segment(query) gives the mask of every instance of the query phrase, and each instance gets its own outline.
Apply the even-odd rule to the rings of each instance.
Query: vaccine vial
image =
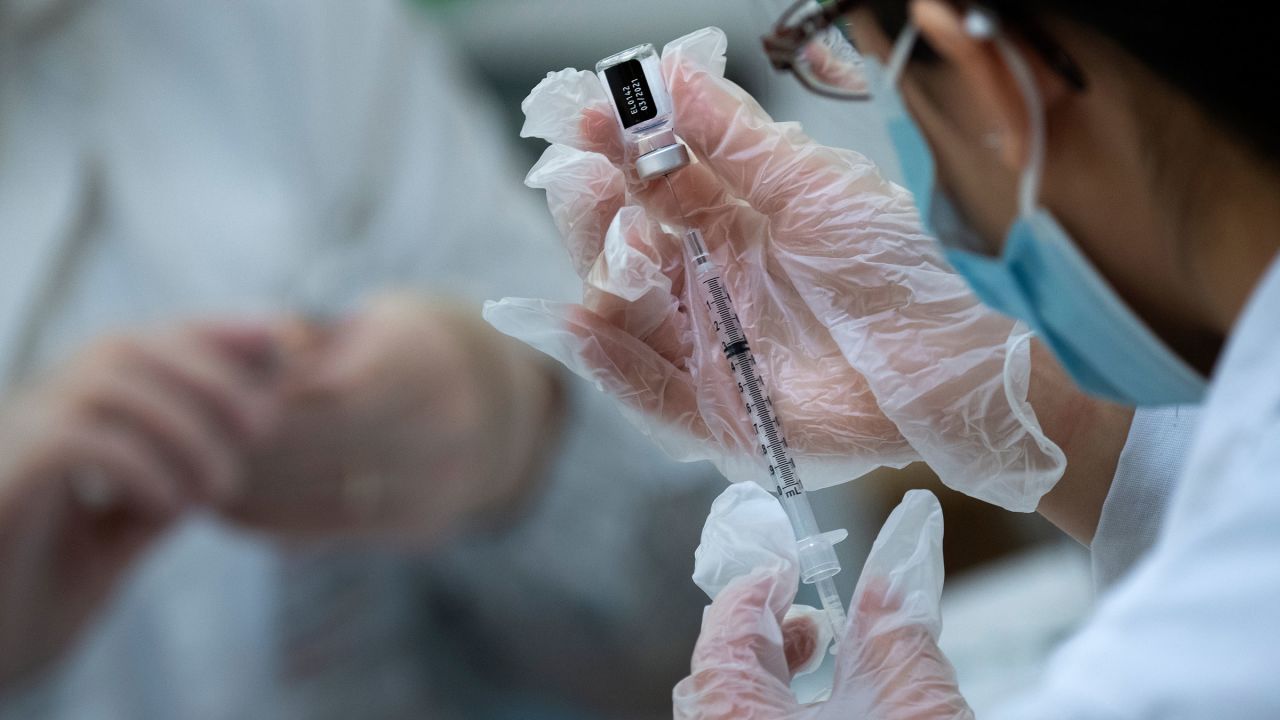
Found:
[[[651,44],[644,44],[606,58],[597,64],[596,71],[608,94],[623,136],[628,158],[633,160],[637,176],[643,181],[669,174],[688,165],[690,161],[688,151],[677,138],[673,124],[672,103],[661,74],[659,55]]]

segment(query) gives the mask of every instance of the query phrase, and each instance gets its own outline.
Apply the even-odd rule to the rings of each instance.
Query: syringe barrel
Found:
[[[777,417],[729,294],[717,267],[711,260],[700,232],[693,228],[686,233],[685,241],[696,268],[697,276],[717,337],[728,360],[757,437],[761,453],[764,457],[798,541],[797,545],[802,581],[808,584],[832,577],[841,570],[830,539],[821,533],[806,492],[799,478],[780,422]]]

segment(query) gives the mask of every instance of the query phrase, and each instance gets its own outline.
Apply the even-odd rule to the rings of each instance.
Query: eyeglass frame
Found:
[[[816,0],[796,0],[780,17],[769,34],[762,36],[761,41],[766,55],[774,69],[779,72],[789,72],[808,90],[821,96],[839,100],[867,100],[871,95],[867,92],[840,91],[817,85],[803,73],[797,72],[796,58],[801,50],[821,34],[832,28],[841,18],[864,4],[867,0],[840,0],[827,4],[821,4],[817,10],[806,15],[797,22],[788,23],[802,8]],[[1018,28],[1025,39],[1042,57],[1052,70],[1064,78],[1075,91],[1082,92],[1087,88],[1087,81],[1078,64],[1054,41],[1046,34],[1033,26]]]

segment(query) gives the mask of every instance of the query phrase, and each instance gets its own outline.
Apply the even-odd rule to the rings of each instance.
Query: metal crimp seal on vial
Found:
[[[678,142],[674,144],[654,150],[639,157],[635,162],[635,168],[638,178],[643,181],[668,174],[689,165],[691,161],[687,148]]]

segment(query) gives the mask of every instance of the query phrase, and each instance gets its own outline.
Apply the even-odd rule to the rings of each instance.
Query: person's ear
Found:
[[[1013,173],[1021,172],[1027,160],[1031,136],[1026,100],[1002,54],[992,39],[975,36],[967,27],[964,12],[944,0],[913,0],[910,7],[912,20],[920,30],[922,36],[946,64],[955,69],[977,107],[978,116],[988,123],[988,132],[998,134],[1001,160]],[[1039,88],[1046,118],[1054,106],[1068,97],[1071,90],[1060,76],[1047,67],[1038,54],[1024,47],[1019,47]]]

